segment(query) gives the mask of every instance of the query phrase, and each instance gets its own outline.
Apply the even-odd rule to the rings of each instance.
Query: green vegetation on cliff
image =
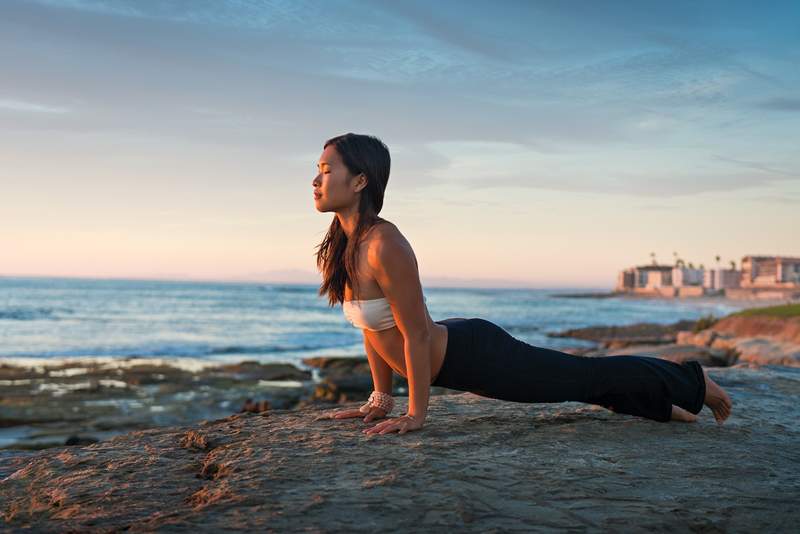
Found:
[[[800,303],[790,304],[758,308],[752,308],[739,311],[729,315],[730,316],[767,316],[788,318],[800,316]]]

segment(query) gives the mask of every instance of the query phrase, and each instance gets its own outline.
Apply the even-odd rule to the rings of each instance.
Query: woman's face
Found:
[[[323,151],[317,164],[317,174],[313,181],[315,207],[321,212],[338,211],[357,205],[359,198],[358,192],[365,186],[364,178],[357,179],[351,176],[338,153],[333,145],[329,145]]]

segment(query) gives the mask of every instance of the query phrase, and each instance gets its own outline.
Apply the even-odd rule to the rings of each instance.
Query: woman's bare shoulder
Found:
[[[370,243],[370,248],[376,247],[388,243],[395,243],[410,247],[408,241],[395,224],[389,221],[384,220],[381,224],[376,224],[371,230],[369,235]]]
[[[414,263],[417,264],[416,256],[410,243],[396,226],[392,223],[387,221],[387,223],[378,225],[374,228],[374,233],[367,247],[367,255],[369,264],[376,264],[382,262],[379,258],[383,257],[385,261],[396,261],[403,257],[413,259]]]

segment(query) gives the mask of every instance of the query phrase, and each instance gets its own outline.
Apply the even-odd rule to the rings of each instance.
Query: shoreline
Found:
[[[365,401],[374,386],[366,355],[341,355],[304,358],[298,362],[218,361],[187,357],[109,357],[0,358],[0,402],[3,408],[0,418],[0,450],[27,450],[101,441],[133,430],[186,424],[229,416],[234,413],[300,409],[309,406],[335,407],[345,402]],[[677,346],[679,332],[692,329],[702,318],[663,324],[641,322],[623,325],[601,325],[547,333],[549,337],[570,338],[576,345],[559,349],[568,353],[589,357],[613,355],[616,350],[648,354],[672,360],[698,359],[705,366],[729,366],[735,361],[728,347],[724,350],[685,343]],[[398,375],[394,375],[393,394],[407,394],[407,382]],[[763,307],[764,301],[736,301],[740,309]],[[445,388],[431,387],[431,395],[455,393]]]
[[[744,306],[749,307],[764,307],[776,305],[800,303],[800,299],[794,298],[760,298],[756,297],[746,298],[735,298],[724,295],[711,295],[676,297],[672,297],[653,294],[638,294],[627,292],[609,291],[611,292],[596,292],[552,293],[547,296],[554,298],[574,298],[578,299],[591,298],[617,298],[625,300],[646,300],[685,303],[720,303],[736,307]]]

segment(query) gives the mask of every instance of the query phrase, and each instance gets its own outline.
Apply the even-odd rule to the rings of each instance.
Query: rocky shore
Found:
[[[708,317],[695,321],[681,321],[667,325],[643,323],[620,327],[598,326],[548,334],[554,337],[569,337],[596,342],[597,347],[566,349],[571,353],[584,356],[595,357],[629,354],[653,356],[680,362],[692,359],[697,360],[704,366],[728,366],[740,363],[771,365],[800,366],[800,304],[751,309],[733,314],[720,319]]]
[[[177,367],[174,362],[140,358],[102,362],[73,360],[55,365],[0,365],[0,449],[35,450],[66,445],[83,445],[104,440],[133,430],[189,424],[202,420],[218,419],[236,413],[316,407],[323,408],[354,401],[365,401],[373,387],[367,359],[341,356],[303,359],[301,369],[289,364],[248,362],[226,365],[202,364]],[[563,350],[590,358],[632,353],[680,361],[694,359],[709,367],[725,367],[739,363],[800,366],[800,318],[734,314],[720,320],[709,316],[696,321],[681,321],[668,325],[645,323],[623,326],[600,326],[550,333],[554,337],[570,338],[593,342],[594,346]],[[407,382],[395,374],[393,388],[394,395],[407,395]],[[450,389],[433,387],[431,395],[456,393]]]
[[[80,445],[96,442],[133,430],[193,423],[201,420],[225,417],[234,413],[301,408],[306,406],[331,407],[344,402],[366,401],[372,389],[372,379],[366,358],[340,357],[304,359],[302,370],[290,364],[247,362],[230,365],[208,366],[199,370],[182,368],[163,361],[143,359],[116,360],[106,363],[74,361],[57,365],[35,367],[0,365],[0,449],[35,450],[66,445]],[[394,393],[399,396],[407,393],[407,381],[395,374]],[[453,391],[435,387],[431,389],[434,395]]]
[[[709,374],[729,392],[735,405],[730,419],[720,427],[706,409],[696,423],[659,423],[577,403],[529,404],[495,401],[467,393],[432,397],[425,428],[411,433],[367,436],[360,431],[366,426],[360,419],[314,421],[318,407],[237,414],[192,425],[135,431],[87,446],[66,447],[0,458],[0,525],[7,529],[42,532],[261,531],[297,531],[320,532],[399,530],[426,532],[452,528],[470,532],[525,531],[620,531],[791,532],[800,518],[800,369],[772,366],[756,369],[740,364],[732,367],[711,369]],[[399,397],[398,414],[406,408],[407,398]]]

